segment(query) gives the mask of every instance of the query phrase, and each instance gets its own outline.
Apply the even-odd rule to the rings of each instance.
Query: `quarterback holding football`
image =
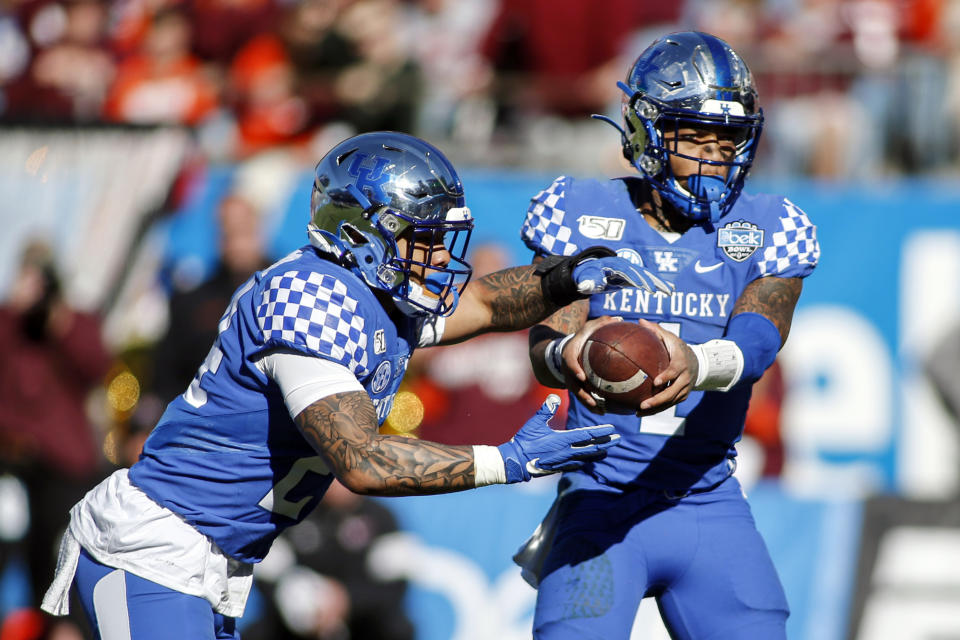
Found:
[[[813,271],[820,255],[814,227],[802,209],[781,196],[747,193],[743,187],[755,156],[763,122],[751,73],[742,58],[724,41],[703,32],[681,32],[659,38],[638,57],[622,84],[624,121],[621,130],[623,152],[638,174],[604,181],[560,177],[533,199],[520,233],[538,262],[576,254],[597,242],[676,286],[671,294],[630,289],[598,293],[561,310],[531,332],[531,358],[541,384],[571,390],[568,428],[593,423],[606,398],[589,387],[579,357],[591,331],[618,316],[658,332],[671,358],[653,380],[655,394],[639,403],[638,411],[610,412],[604,417],[616,427],[622,443],[605,458],[565,474],[550,517],[518,557],[539,587],[534,634],[537,639],[626,640],[642,598],[655,597],[672,638],[784,639],[788,607],[781,584],[733,471],[752,385],[771,364],[786,339],[804,278]]]

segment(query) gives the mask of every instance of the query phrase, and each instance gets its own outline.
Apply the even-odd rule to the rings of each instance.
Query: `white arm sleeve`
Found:
[[[351,371],[339,363],[319,357],[309,356],[291,349],[277,349],[266,353],[255,362],[260,370],[279,385],[291,417],[295,417],[308,406],[319,399],[338,393],[353,391],[366,391]]]

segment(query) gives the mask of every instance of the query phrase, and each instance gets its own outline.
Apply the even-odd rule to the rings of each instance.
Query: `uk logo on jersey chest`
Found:
[[[668,251],[656,250],[653,253],[658,271],[663,272],[677,272],[678,270],[679,257],[675,256],[673,251]]]
[[[725,253],[729,257],[738,262],[743,262],[752,255],[758,249],[764,245],[764,231],[756,225],[746,221],[741,220],[726,224],[718,230],[718,237],[717,244]]]
[[[591,215],[583,215],[577,218],[579,231],[584,237],[595,239],[619,240],[622,238],[626,221],[620,218],[613,218]]]

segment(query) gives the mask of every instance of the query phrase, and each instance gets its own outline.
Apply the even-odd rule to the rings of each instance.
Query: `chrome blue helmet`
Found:
[[[330,255],[373,288],[387,292],[407,315],[427,314],[446,315],[452,313],[473,270],[464,259],[473,224],[469,209],[465,205],[462,184],[453,166],[437,148],[416,137],[396,132],[373,132],[352,137],[338,144],[325,155],[316,166],[308,234],[312,246]],[[450,260],[432,264],[441,242],[450,255]],[[397,241],[402,236],[407,239],[405,251],[401,253]],[[415,251],[414,237],[420,250]]]
[[[630,69],[626,83],[618,83],[625,94],[623,109],[626,130],[621,129],[625,156],[645,176],[652,186],[682,214],[694,220],[715,222],[731,208],[739,195],[754,159],[763,122],[751,73],[742,58],[723,40],[703,32],[680,32],[663,36],[642,52]],[[679,131],[684,128],[719,130],[734,141],[735,151],[731,160],[709,160],[678,153]],[[669,161],[671,154],[697,162],[697,170],[689,175],[675,175]],[[726,178],[704,170],[705,165],[726,166]],[[664,141],[664,133],[673,131],[672,139]]]

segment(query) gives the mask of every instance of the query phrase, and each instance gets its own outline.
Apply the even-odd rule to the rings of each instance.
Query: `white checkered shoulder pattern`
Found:
[[[765,248],[762,258],[758,263],[761,276],[782,274],[793,268],[803,265],[815,266],[819,260],[820,248],[816,236],[816,228],[810,221],[806,214],[789,200],[783,199],[784,212],[780,219],[781,229],[772,234],[772,245]]]
[[[338,361],[360,378],[367,374],[368,358],[366,350],[367,342],[363,317],[357,313],[358,301],[349,296],[346,285],[331,275],[307,271],[288,271],[270,279],[257,310],[257,318],[267,342],[288,344]]]
[[[521,230],[521,235],[530,248],[554,255],[570,256],[578,252],[578,246],[571,242],[572,229],[564,223],[565,209],[565,190],[568,178],[560,176],[550,186],[533,197],[525,221]]]

